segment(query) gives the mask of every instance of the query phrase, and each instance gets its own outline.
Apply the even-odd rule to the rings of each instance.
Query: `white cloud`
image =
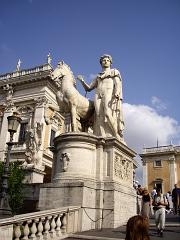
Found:
[[[163,116],[159,114],[156,110],[148,106],[144,105],[132,105],[127,103],[123,103],[123,108],[125,124],[125,128],[124,135],[127,145],[138,153],[142,153],[143,146],[148,147],[152,147],[156,146],[158,140],[159,145],[166,145],[170,144],[171,140],[177,141],[180,137],[180,126],[176,120],[168,116]],[[142,172],[142,168],[139,168],[138,171],[139,177]],[[138,161],[140,164],[140,160],[138,157]]]
[[[125,133],[124,133],[127,143],[133,147],[136,151],[141,152],[144,145],[147,147],[151,147],[156,146],[157,138],[160,145],[165,145],[170,144],[170,141],[177,138],[180,131],[180,127],[175,119],[168,116],[163,116],[159,114],[156,110],[148,106],[144,105],[131,105],[127,103],[124,103],[123,108],[124,112],[125,124]]]
[[[167,109],[167,107],[165,103],[159,98],[155,96],[154,95],[151,99],[152,106],[157,110],[159,111],[163,111],[163,110]]]

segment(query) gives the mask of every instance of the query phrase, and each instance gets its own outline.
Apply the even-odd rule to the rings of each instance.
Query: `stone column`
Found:
[[[174,188],[174,184],[177,182],[177,178],[175,170],[176,169],[175,166],[175,157],[173,156],[169,158],[169,179],[170,183],[169,181],[170,189],[173,189]]]
[[[106,166],[103,165],[106,165],[106,161],[104,161],[104,155],[103,146],[105,142],[103,139],[101,141],[100,139],[97,145],[96,166],[96,178],[100,181],[97,185],[98,191],[97,189],[96,196],[96,205],[95,207],[97,208],[96,213],[96,219],[100,219],[100,220],[95,223],[97,229],[101,229],[103,224],[103,220],[102,220],[104,203],[103,194],[104,185],[101,181],[103,180],[104,174],[104,170]]]
[[[148,184],[148,180],[147,177],[148,179],[147,170],[147,164],[146,160],[142,159],[143,169],[143,186],[147,186]]]
[[[103,161],[104,157],[103,155],[104,153],[103,148],[103,144],[106,142],[102,140],[103,141],[99,141],[99,143],[97,145],[97,154],[96,159],[97,157],[96,166],[96,175],[97,179],[102,180],[103,180],[104,166],[105,162]]]

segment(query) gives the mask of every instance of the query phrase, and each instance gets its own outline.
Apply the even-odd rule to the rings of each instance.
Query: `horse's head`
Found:
[[[59,79],[66,75],[64,66],[64,62],[62,61],[60,62],[59,62],[56,68],[55,68],[51,74],[51,76],[52,80],[57,81],[59,80],[57,79]]]
[[[56,81],[56,82],[62,79],[63,79],[66,75],[68,80],[69,79],[75,86],[75,80],[72,72],[69,66],[62,61],[60,62],[59,62],[57,66],[51,74],[51,76],[52,80]]]

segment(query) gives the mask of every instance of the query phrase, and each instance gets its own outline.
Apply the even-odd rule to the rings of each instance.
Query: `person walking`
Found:
[[[177,185],[176,183],[174,186],[174,189],[172,191],[172,196],[173,208],[175,216],[177,214],[178,214],[179,207],[180,203],[180,190]]]
[[[165,198],[161,192],[161,189],[157,189],[157,193],[154,197],[152,205],[155,207],[153,207],[155,214],[155,222],[157,230],[158,235],[162,237],[163,235],[163,231],[165,227],[165,209],[168,204],[167,201],[166,196]]]
[[[151,199],[151,197],[149,192],[147,188],[145,187],[142,193],[142,203],[141,214],[142,216],[147,218],[148,220],[149,218],[149,216],[151,208],[151,202],[152,204]]]
[[[151,194],[152,200],[156,194],[157,194],[156,189],[155,187],[151,192]]]

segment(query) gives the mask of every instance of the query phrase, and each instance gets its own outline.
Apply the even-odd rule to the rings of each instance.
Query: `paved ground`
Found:
[[[116,229],[110,229],[96,230],[92,230],[84,232],[74,234],[72,237],[67,238],[67,240],[87,239],[108,240],[125,239],[125,233],[126,227],[124,226],[122,226]],[[158,236],[157,235],[155,226],[154,221],[154,219],[150,219],[150,227],[149,231],[150,239],[153,240],[161,240],[159,239],[168,240],[180,240],[180,216],[168,215],[167,214],[166,223],[166,227],[165,229],[163,238]]]

